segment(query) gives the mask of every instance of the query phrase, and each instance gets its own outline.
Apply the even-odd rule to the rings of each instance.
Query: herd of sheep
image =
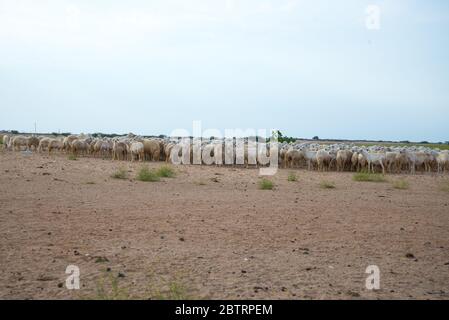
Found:
[[[418,170],[425,172],[446,172],[449,168],[449,151],[422,147],[411,146],[407,147],[399,146],[395,147],[377,146],[372,146],[368,147],[342,143],[329,145],[311,144],[306,144],[283,145],[280,150],[280,154],[284,167],[295,167],[305,163],[309,169],[316,168],[322,171],[334,169],[338,171],[366,171],[371,172],[382,171],[383,174],[390,173],[399,173],[407,171],[413,174]]]
[[[322,171],[334,170],[341,171],[361,171],[389,173],[400,173],[406,171],[414,174],[417,170],[425,172],[444,172],[449,171],[449,151],[435,149],[419,146],[398,147],[375,146],[365,147],[347,143],[330,144],[304,143],[278,143],[278,165],[283,168],[295,168],[306,167],[310,170],[316,169]],[[95,138],[89,135],[80,134],[63,137],[31,136],[15,135],[3,135],[3,141],[4,149],[13,151],[30,150],[50,153],[56,151],[71,153],[76,156],[80,155],[107,158],[115,160],[162,161],[170,162],[179,140],[167,138],[153,138],[149,139],[131,134],[124,136],[112,138]],[[202,140],[201,147],[213,156],[215,151],[215,162],[207,163],[219,165],[227,162],[217,159],[218,154],[220,158],[225,156],[228,146],[231,145],[231,153],[235,155],[236,142],[230,144],[224,139]],[[248,160],[248,140],[244,141],[244,164],[262,165],[256,159],[254,164]],[[270,153],[270,145],[267,144],[262,152]],[[221,148],[224,152],[216,153]]]

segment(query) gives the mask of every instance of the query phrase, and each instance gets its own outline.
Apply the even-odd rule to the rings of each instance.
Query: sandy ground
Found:
[[[351,173],[322,173],[297,170],[297,182],[286,181],[290,170],[281,170],[272,179],[276,184],[275,190],[258,190],[258,170],[194,166],[175,167],[178,176],[157,182],[141,182],[133,179],[141,164],[98,159],[83,158],[73,161],[62,155],[48,156],[35,154],[28,156],[21,153],[0,152],[0,299],[78,299],[107,297],[138,298],[143,299],[169,297],[175,293],[190,298],[243,299],[449,299],[449,194],[439,188],[449,178],[433,175],[404,176],[410,184],[409,190],[394,190],[391,182],[399,176],[389,176],[386,183],[353,182]],[[380,290],[372,291],[365,289],[365,268],[376,264],[380,269]],[[80,290],[69,290],[65,288],[66,267],[72,264],[80,268]],[[109,176],[121,166],[127,168],[131,179],[117,180]],[[321,189],[319,183],[324,180],[336,182],[336,189]],[[162,163],[150,163],[150,167],[158,167]]]

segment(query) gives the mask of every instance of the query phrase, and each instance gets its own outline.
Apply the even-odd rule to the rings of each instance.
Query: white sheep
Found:
[[[135,161],[136,156],[139,161],[143,161],[144,159],[144,144],[141,142],[132,142],[129,148],[131,157],[131,161]]]

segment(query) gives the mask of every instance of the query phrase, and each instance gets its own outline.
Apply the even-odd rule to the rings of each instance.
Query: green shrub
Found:
[[[259,188],[263,190],[272,190],[274,188],[274,184],[273,182],[269,180],[264,178],[259,183]]]
[[[360,173],[356,173],[353,175],[353,179],[354,181],[365,182],[384,182],[386,181],[384,176],[380,174],[363,172],[358,172]]]
[[[151,182],[155,182],[160,181],[160,178],[156,171],[151,170],[147,167],[142,167],[138,172],[136,179],[140,181]]]
[[[324,181],[320,182],[320,187],[324,189],[332,189],[336,188],[335,183],[330,181]]]
[[[288,181],[292,182],[297,181],[297,177],[295,173],[291,172],[290,172],[288,176]]]
[[[68,160],[74,161],[77,160],[76,156],[74,154],[70,154],[68,157]]]
[[[170,178],[175,176],[175,171],[169,166],[164,166],[166,165],[162,166],[156,171],[156,172],[159,177],[165,177]]]

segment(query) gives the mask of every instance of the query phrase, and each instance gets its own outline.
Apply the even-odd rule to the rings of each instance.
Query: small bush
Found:
[[[112,178],[119,179],[127,179],[128,175],[127,171],[125,170],[127,169],[121,168],[119,169],[111,175]]]
[[[332,189],[336,188],[335,183],[330,181],[323,181],[320,183],[320,187],[324,189]]]
[[[68,160],[75,161],[77,160],[76,156],[74,154],[70,154],[68,157]]]
[[[380,174],[363,172],[359,172],[359,173],[354,174],[353,179],[354,181],[365,182],[384,182],[386,181],[384,176]]]
[[[393,188],[401,190],[405,190],[409,188],[409,183],[405,180],[401,179],[393,182]]]
[[[160,178],[156,171],[151,170],[147,167],[142,167],[139,171],[136,178],[137,180],[147,182],[156,182],[160,180]]]
[[[161,166],[156,172],[159,177],[165,177],[170,178],[175,176],[175,172],[174,171],[171,167],[167,166]]]
[[[297,177],[295,173],[291,172],[292,173],[289,173],[288,177],[288,181],[292,182],[297,181]]]
[[[264,178],[259,183],[259,188],[263,190],[272,190],[274,188],[274,184],[273,182],[269,180]]]

